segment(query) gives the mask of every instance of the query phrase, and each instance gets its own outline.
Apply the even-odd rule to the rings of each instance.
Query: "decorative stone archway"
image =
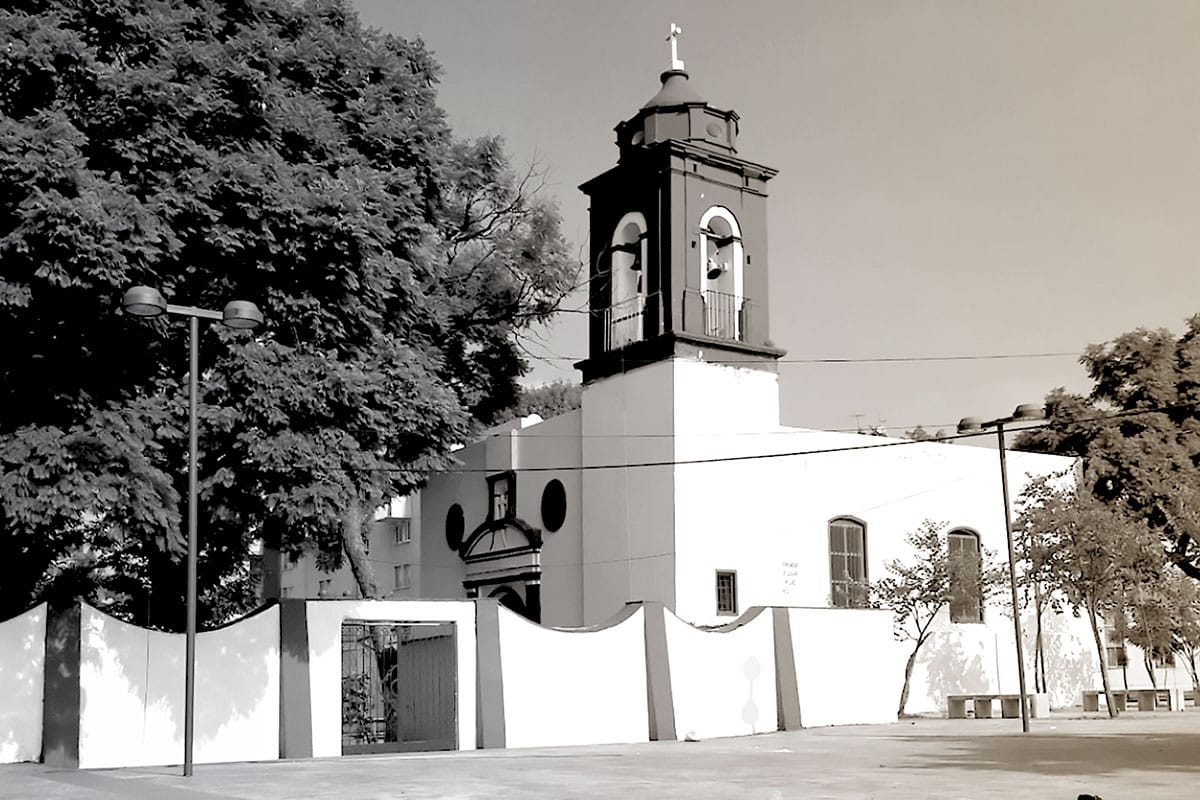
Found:
[[[541,532],[516,517],[485,521],[466,538],[459,550],[460,556],[466,564],[466,576],[463,584],[470,599],[482,595],[502,597],[506,606],[518,611],[532,621],[540,623],[541,611],[540,589],[541,579],[540,553],[542,541]],[[520,600],[523,610],[517,607],[516,600]]]

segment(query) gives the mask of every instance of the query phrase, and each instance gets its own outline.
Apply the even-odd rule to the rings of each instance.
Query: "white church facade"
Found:
[[[742,158],[737,149],[738,115],[709,106],[692,87],[681,63],[672,63],[656,96],[617,128],[618,163],[580,188],[590,197],[589,354],[578,366],[583,378],[582,408],[550,419],[528,418],[496,427],[457,453],[460,469],[431,477],[426,488],[383,512],[371,532],[376,573],[395,599],[493,597],[541,625],[568,628],[602,624],[632,601],[657,601],[694,626],[724,625],[754,606],[831,607],[862,614],[868,582],[885,577],[887,561],[913,557],[905,537],[927,520],[944,523],[958,544],[1005,556],[1006,546],[997,454],[991,449],[781,426],[777,362],[784,354],[770,340],[766,188],[776,171]],[[909,711],[928,711],[943,705],[946,692],[1017,690],[1013,625],[1006,599],[941,621],[917,666]],[[1100,685],[1086,622],[1057,616],[1044,633],[1052,704],[1078,704],[1079,690]],[[284,596],[354,596],[348,571],[326,576],[306,559],[281,571]],[[1008,472],[1013,498],[1036,476],[1072,472],[1073,459],[1011,451]],[[908,644],[878,641],[880,664],[895,665]],[[838,641],[796,642],[796,648],[818,648],[836,660]],[[1026,653],[1033,653],[1032,624],[1026,623]]]

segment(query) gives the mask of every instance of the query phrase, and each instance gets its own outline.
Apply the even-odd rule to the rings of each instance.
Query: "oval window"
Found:
[[[458,504],[453,504],[447,511],[445,530],[447,546],[457,552],[462,546],[465,527],[465,521],[462,507]]]
[[[555,532],[561,528],[565,520],[567,501],[564,485],[557,479],[552,479],[544,488],[541,500],[541,515],[544,528],[550,532]]]

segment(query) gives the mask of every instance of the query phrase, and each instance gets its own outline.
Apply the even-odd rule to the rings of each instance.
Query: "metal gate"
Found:
[[[342,752],[347,754],[426,750],[451,750],[457,748],[457,669],[454,622],[413,624],[348,620],[342,627]]]

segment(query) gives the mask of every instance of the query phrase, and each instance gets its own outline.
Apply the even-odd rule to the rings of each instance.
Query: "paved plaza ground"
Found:
[[[901,798],[1002,798],[1074,800],[1080,792],[1100,794],[1105,800],[1200,797],[1200,709],[1183,712],[1127,713],[1116,721],[1094,715],[1060,714],[1032,722],[1031,734],[1021,735],[1019,720],[957,720],[919,719],[891,725],[826,728],[720,740],[563,748],[369,756],[335,759],[198,766],[192,779],[181,778],[178,767],[69,772],[32,764],[0,765],[0,799],[21,800],[142,798],[172,800],[332,798],[359,800],[405,798],[612,798],[627,800],[646,798],[749,798],[753,800]]]

